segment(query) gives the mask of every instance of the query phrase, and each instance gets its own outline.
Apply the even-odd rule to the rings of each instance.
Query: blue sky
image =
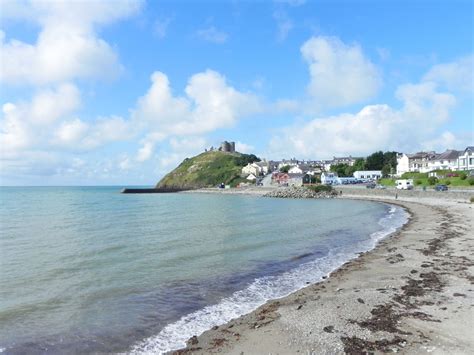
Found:
[[[473,23],[473,1],[297,1],[107,1],[19,1],[1,0],[0,129],[0,185],[52,185],[153,184],[186,157],[194,155],[224,139],[236,141],[239,151],[255,153],[268,159],[290,158],[323,159],[338,155],[366,155],[377,150],[413,151],[459,149],[474,144]]]

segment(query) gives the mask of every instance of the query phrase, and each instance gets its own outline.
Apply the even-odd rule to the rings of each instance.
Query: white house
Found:
[[[254,163],[250,163],[246,165],[248,166],[243,167],[241,172],[243,176],[252,174],[256,176],[259,176],[262,171],[262,169],[258,164]]]
[[[270,166],[268,162],[264,160],[264,161],[257,162],[253,163],[260,167],[260,173],[264,175],[267,175],[270,169]]]
[[[402,153],[397,156],[397,168],[396,172],[397,176],[401,176],[402,174],[410,171],[409,168],[409,158],[407,154]]]
[[[406,172],[418,172],[425,173],[431,171],[429,164],[438,154],[432,152],[420,152],[413,154],[402,154],[397,157],[397,175],[400,176]]]
[[[474,169],[474,146],[469,146],[462,152],[461,152],[458,158],[458,162],[456,170],[470,170]]]
[[[429,171],[438,170],[456,170],[458,166],[458,159],[461,152],[454,150],[446,150],[444,153],[438,154],[429,161],[428,162],[428,167]]]
[[[327,185],[334,185],[339,183],[339,179],[336,173],[330,172],[323,172],[321,175],[321,183]]]
[[[249,174],[246,179],[250,181],[254,181],[258,178],[253,174]]]
[[[303,172],[303,171],[298,165],[294,165],[296,166],[292,166],[289,170],[288,173],[291,174],[302,174]]]
[[[355,171],[353,174],[354,178],[361,179],[374,179],[376,180],[381,178],[382,176],[382,172],[380,171]]]
[[[288,182],[288,186],[302,186],[303,184],[303,179],[304,175],[295,173],[296,174],[289,173],[288,175],[289,177]]]

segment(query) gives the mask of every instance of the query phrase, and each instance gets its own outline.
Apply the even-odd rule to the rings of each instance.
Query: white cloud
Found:
[[[35,85],[59,82],[82,78],[109,78],[118,74],[121,70],[116,54],[109,44],[97,36],[95,27],[106,24],[135,13],[141,7],[141,2],[135,1],[128,1],[112,2],[106,1],[98,2],[58,1],[51,2],[32,1],[11,5],[7,2],[1,4],[5,6],[4,18],[12,18],[36,22],[40,25],[41,29],[36,42],[32,44],[13,39],[6,41],[4,32],[0,32],[0,49],[2,53],[2,60],[0,64],[0,81],[12,84],[31,84]]]
[[[7,103],[3,105],[2,115],[0,119],[0,142],[3,154],[14,154],[19,150],[29,149],[35,145],[41,143],[45,136],[51,133],[51,126],[61,119],[66,118],[75,110],[80,106],[80,95],[78,90],[73,84],[61,84],[54,88],[40,90],[35,93],[30,102],[21,101],[17,103]]]
[[[218,44],[222,44],[226,42],[228,38],[228,34],[215,28],[214,26],[211,26],[204,29],[201,29],[196,32],[196,36],[202,40]]]
[[[156,36],[161,39],[165,37],[167,33],[169,25],[170,25],[173,20],[173,17],[166,17],[168,18],[154,20],[155,21],[153,25],[153,31]]]
[[[356,44],[352,45],[346,45],[337,38],[333,37],[312,37],[300,47],[302,55],[309,65],[311,79],[308,88],[308,92],[314,102],[313,106],[320,107],[339,107],[360,102],[365,101],[371,98],[377,93],[382,81],[379,71],[376,67],[369,59],[365,57],[360,46]]]
[[[454,92],[464,92],[472,95],[474,92],[474,55],[469,55],[450,63],[439,64],[432,67],[430,71],[422,78],[426,81],[432,81],[446,86],[450,90]]]
[[[63,122],[54,133],[51,143],[75,151],[85,151],[95,149],[108,143],[126,140],[133,136],[134,132],[129,123],[120,117],[113,116],[111,117],[100,117],[92,123],[88,123],[76,118],[75,120]]]
[[[185,158],[190,157],[203,152],[208,145],[207,141],[205,138],[198,136],[192,136],[194,137],[180,138],[171,138],[169,142],[170,149],[166,151],[162,151],[158,160],[159,166],[158,165],[157,175],[161,176],[166,172],[174,168],[180,164]]]
[[[77,146],[87,133],[89,130],[89,125],[79,119],[75,119],[68,122],[63,122],[60,126],[55,133],[56,143],[64,145],[72,145]]]
[[[53,90],[49,89],[45,89],[38,92],[33,98],[30,110],[30,119],[36,123],[43,124],[53,123],[54,122],[78,108],[81,102],[79,90],[73,84],[62,84]]]
[[[236,142],[236,146],[235,148],[237,152],[246,153],[254,153],[255,149],[253,145],[246,144],[242,142],[238,141]]]
[[[156,72],[151,76],[152,85],[146,94],[138,100],[137,107],[132,116],[135,125],[140,127],[148,133],[136,158],[142,161],[150,158],[153,143],[168,137],[179,136],[186,136],[206,133],[221,128],[227,128],[233,126],[238,119],[261,110],[260,102],[254,95],[240,92],[228,85],[224,76],[212,70],[195,74],[189,79],[185,91],[186,96],[174,96],[172,92],[168,78],[164,73]]]
[[[136,160],[140,162],[143,162],[150,159],[153,153],[154,147],[154,143],[150,141],[146,141],[140,149],[139,149]]]
[[[288,36],[289,32],[293,29],[294,25],[290,18],[289,18],[285,12],[279,11],[275,11],[273,15],[274,19],[276,20],[278,32],[277,33],[277,39],[280,41],[284,41]]]
[[[350,154],[364,156],[376,150],[414,151],[423,147],[437,145],[431,141],[440,127],[449,120],[451,110],[456,102],[455,97],[448,93],[439,92],[435,84],[431,82],[422,82],[418,84],[409,84],[400,86],[396,93],[397,98],[402,101],[402,106],[399,110],[386,105],[368,105],[355,114],[349,113],[314,119],[308,122],[286,128],[270,141],[270,154],[277,156],[292,156],[329,158],[335,155],[345,155]],[[450,133],[444,136],[452,145],[454,136]]]

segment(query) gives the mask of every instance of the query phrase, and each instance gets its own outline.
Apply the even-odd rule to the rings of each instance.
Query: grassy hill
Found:
[[[217,151],[203,153],[191,158],[187,158],[176,168],[161,179],[156,186],[158,188],[169,188],[190,189],[206,187],[213,187],[222,183],[233,186],[244,180],[240,176],[242,167],[251,162],[259,160],[255,155],[250,155],[238,153],[230,153]]]

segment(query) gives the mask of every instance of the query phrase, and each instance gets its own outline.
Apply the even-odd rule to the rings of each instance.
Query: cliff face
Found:
[[[187,158],[175,169],[162,178],[155,187],[160,188],[193,189],[197,188],[213,187],[222,183],[234,186],[243,180],[240,176],[242,167],[251,162],[259,160],[255,155],[249,155],[238,153],[230,153],[217,151],[203,153],[191,158]]]

